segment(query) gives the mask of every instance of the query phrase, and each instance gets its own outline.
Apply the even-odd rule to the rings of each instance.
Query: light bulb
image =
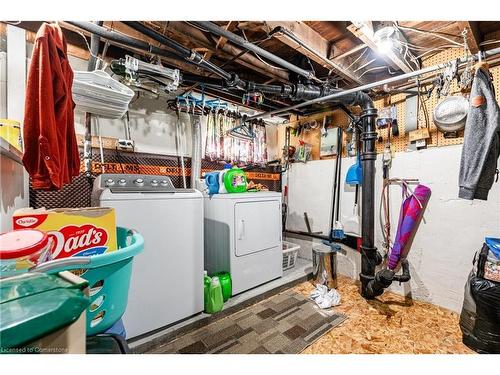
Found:
[[[393,50],[394,45],[394,41],[390,38],[385,38],[381,40],[380,41],[377,45],[378,52],[382,54],[387,54]]]

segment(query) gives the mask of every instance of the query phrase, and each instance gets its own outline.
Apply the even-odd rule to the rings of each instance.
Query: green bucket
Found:
[[[89,282],[91,303],[86,313],[87,323],[86,336],[91,336],[104,332],[120,319],[124,313],[127,305],[133,258],[144,249],[144,239],[138,232],[117,226],[118,250],[108,253],[93,256],[83,257],[78,256],[50,261],[33,268],[30,272],[43,272],[51,274],[57,273],[62,271],[77,270],[81,271],[81,277]]]

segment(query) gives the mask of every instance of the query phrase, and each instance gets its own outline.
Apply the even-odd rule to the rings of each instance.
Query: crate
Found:
[[[299,250],[301,246],[287,241],[283,241],[283,270],[292,269],[295,265]]]

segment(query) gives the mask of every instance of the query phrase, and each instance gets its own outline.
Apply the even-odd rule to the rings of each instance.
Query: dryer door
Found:
[[[269,200],[267,201],[237,202],[234,207],[235,211],[235,225],[234,230],[235,242],[235,256],[243,256],[272,248],[281,245],[281,204],[279,200]]]

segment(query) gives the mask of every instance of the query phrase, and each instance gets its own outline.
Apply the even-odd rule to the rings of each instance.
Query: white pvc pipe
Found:
[[[314,104],[322,102],[332,101],[341,97],[361,91],[367,90],[386,85],[387,84],[411,78],[436,71],[447,67],[449,62],[446,62],[432,66],[416,71],[407,73],[392,77],[379,81],[360,86],[352,89],[345,90],[321,97],[310,100],[287,107],[268,112],[265,112],[248,118],[245,120],[249,121],[260,118],[263,118]],[[485,52],[483,53],[484,57],[489,57],[500,53],[500,47]],[[460,65],[468,62],[468,58],[457,59]]]
[[[191,188],[196,188],[196,181],[200,178],[201,172],[201,124],[199,116],[191,116],[192,124],[192,144],[191,167]]]

